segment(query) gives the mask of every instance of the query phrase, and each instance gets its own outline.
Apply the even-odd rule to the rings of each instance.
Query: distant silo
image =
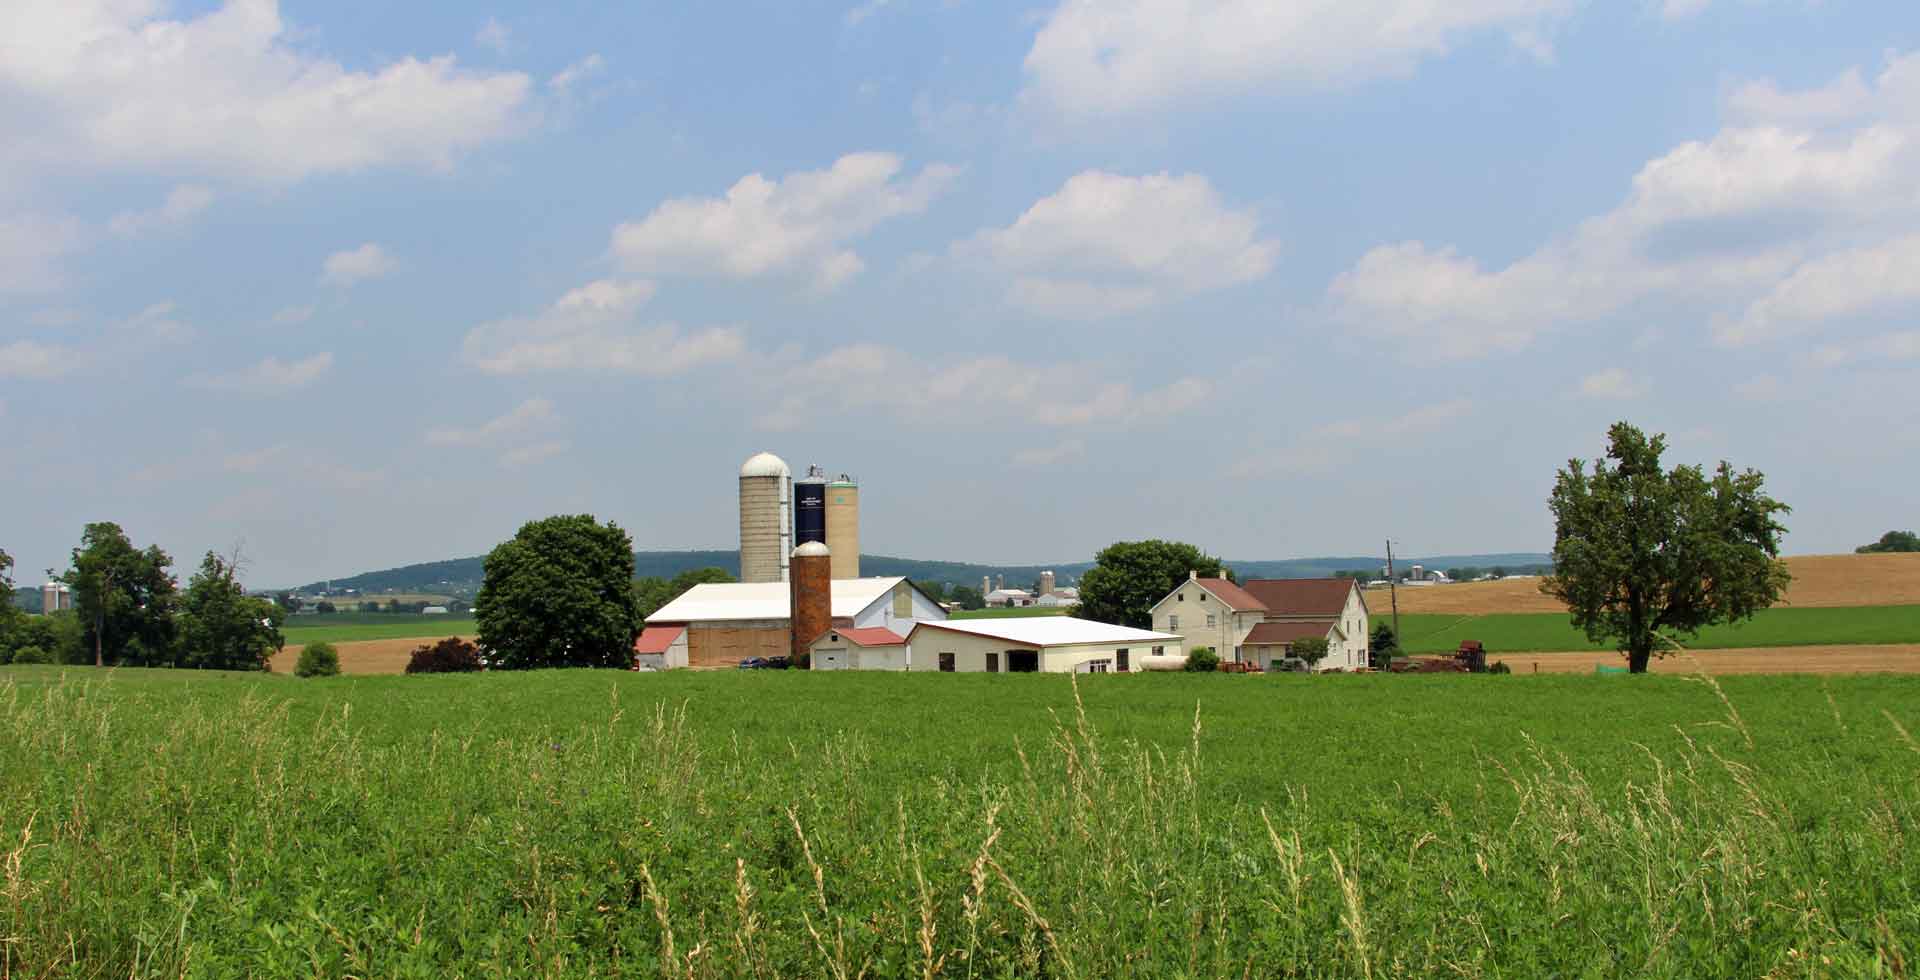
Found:
[[[794,481],[794,516],[795,544],[812,543],[827,544],[826,514],[825,510],[827,479],[819,466],[810,466],[807,475]]]
[[[1041,573],[1039,579],[1039,595],[1047,595],[1053,593],[1055,589],[1056,577],[1054,571],[1048,570]]]
[[[787,577],[787,564],[793,538],[790,504],[792,489],[791,471],[785,462],[773,454],[762,452],[748,459],[741,467],[739,489],[740,517],[740,577],[742,582],[759,583],[784,581]]]
[[[42,585],[42,613],[50,614],[61,608],[60,603],[60,594],[63,587],[60,583],[49,581]]]
[[[807,659],[812,644],[832,628],[832,558],[828,546],[818,542],[804,542],[793,550],[791,559],[790,598],[791,656],[795,664]]]
[[[832,578],[837,579],[854,579],[860,576],[859,487],[849,475],[842,474],[839,479],[826,485],[826,542],[832,553]]]

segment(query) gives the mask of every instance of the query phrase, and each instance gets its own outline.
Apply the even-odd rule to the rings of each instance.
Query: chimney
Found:
[[[807,662],[812,643],[832,628],[831,594],[831,552],[824,543],[806,542],[793,550],[790,561],[790,588],[791,660],[795,665]]]
[[[1190,570],[1189,575],[1189,581],[1195,581],[1199,578],[1197,570]]]

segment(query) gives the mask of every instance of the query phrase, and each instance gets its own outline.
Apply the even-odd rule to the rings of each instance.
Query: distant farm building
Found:
[[[636,643],[636,657],[659,657],[661,667],[731,667],[748,658],[786,656],[792,652],[790,587],[788,581],[696,585],[646,619],[646,629]],[[832,580],[831,585],[831,628],[880,628],[904,636],[920,622],[946,620],[947,612],[904,576]]]
[[[1175,634],[1147,631],[1061,616],[919,622],[908,636],[910,669],[917,671],[960,672],[1018,672],[1084,673],[1127,672],[1137,668],[1140,658],[1152,655],[1182,655],[1183,638]]]
[[[886,628],[839,627],[831,630],[813,643],[810,650],[810,668],[816,670],[882,670],[905,671],[909,669],[909,650],[906,638]]]

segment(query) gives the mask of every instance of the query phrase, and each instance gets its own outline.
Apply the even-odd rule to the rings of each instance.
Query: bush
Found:
[[[332,644],[323,641],[310,644],[303,648],[295,666],[294,674],[300,678],[337,676],[341,673],[338,652]]]
[[[1220,659],[1211,647],[1202,647],[1196,648],[1189,652],[1184,669],[1188,672],[1215,672],[1218,668]]]
[[[1318,663],[1326,658],[1330,646],[1324,637],[1303,637],[1292,642],[1289,646],[1289,654],[1306,662],[1309,668],[1317,667]]]
[[[1497,661],[1488,667],[1487,673],[1492,674],[1512,674],[1511,667],[1502,661]]]
[[[426,673],[475,672],[483,669],[478,649],[473,643],[454,637],[429,645],[423,645],[414,651],[406,668],[407,674]]]
[[[53,662],[52,656],[44,649],[35,645],[27,645],[15,649],[12,654],[12,662],[16,664],[49,664]]]

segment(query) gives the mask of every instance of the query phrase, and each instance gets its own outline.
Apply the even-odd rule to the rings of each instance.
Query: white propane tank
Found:
[[[1139,658],[1139,669],[1143,671],[1181,671],[1185,669],[1187,660],[1186,656],[1161,655],[1149,655]]]

